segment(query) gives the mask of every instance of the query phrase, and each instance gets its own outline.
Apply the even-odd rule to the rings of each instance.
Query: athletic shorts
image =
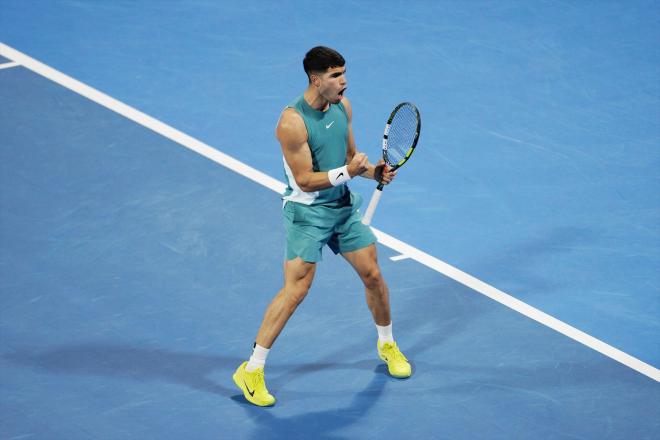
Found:
[[[284,224],[286,231],[286,259],[291,260],[298,257],[307,262],[317,262],[322,260],[322,248],[327,244],[335,254],[355,251],[367,247],[377,241],[370,227],[361,223],[361,216],[358,210],[361,203],[361,196],[349,192],[350,196],[345,202],[338,207],[332,207],[321,205],[306,205],[290,201],[286,202],[283,209]]]

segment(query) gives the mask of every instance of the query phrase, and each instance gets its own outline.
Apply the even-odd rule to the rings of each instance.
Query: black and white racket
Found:
[[[421,128],[421,118],[418,109],[412,104],[407,101],[396,106],[390,115],[384,130],[382,151],[383,159],[390,168],[390,171],[396,170],[405,164],[411,156],[417,144]],[[361,222],[366,225],[370,224],[381,196],[384,184],[381,181],[374,192],[366,211]]]

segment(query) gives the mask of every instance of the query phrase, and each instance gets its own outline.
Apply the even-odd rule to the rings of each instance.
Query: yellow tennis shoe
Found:
[[[406,378],[411,376],[411,366],[406,358],[397,346],[395,342],[387,342],[382,344],[377,342],[378,353],[381,359],[386,362],[388,369],[390,375],[397,378]]]
[[[272,406],[275,402],[275,398],[268,391],[265,384],[264,369],[262,368],[258,368],[251,372],[247,372],[245,368],[248,362],[244,361],[237,369],[232,377],[237,387],[241,390],[248,401],[258,406]]]

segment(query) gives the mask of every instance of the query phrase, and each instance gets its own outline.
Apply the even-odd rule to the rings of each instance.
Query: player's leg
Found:
[[[233,380],[242,391],[246,399],[257,406],[268,406],[275,403],[275,399],[268,391],[265,384],[264,365],[266,357],[272,345],[298,306],[306,296],[312,283],[315,272],[316,264],[303,261],[300,257],[286,261],[284,266],[285,282],[283,287],[276,295],[267,308],[258,332],[253,353],[249,360],[240,365],[233,376]]]
[[[353,266],[360,277],[364,285],[367,304],[372,314],[375,323],[379,326],[388,326],[391,322],[391,316],[388,287],[381,273],[377,260],[376,246],[372,244],[364,248],[351,252],[346,252],[341,255]]]
[[[285,262],[284,275],[285,273],[285,282],[283,287],[273,299],[266,310],[263,320],[256,337],[256,343],[261,346],[269,349],[284,327],[286,323],[298,306],[306,296],[311,286],[316,268],[316,264],[304,261],[299,257]]]
[[[394,377],[405,378],[411,375],[411,367],[406,357],[402,354],[393,338],[390,306],[389,299],[389,291],[378,264],[375,243],[366,247],[353,251],[342,253],[343,257],[351,264],[360,277],[365,287],[366,300],[376,324],[379,336],[377,347],[379,355],[387,364],[389,373]]]

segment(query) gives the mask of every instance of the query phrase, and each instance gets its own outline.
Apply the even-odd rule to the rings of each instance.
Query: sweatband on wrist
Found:
[[[328,176],[330,183],[334,186],[338,186],[350,180],[351,178],[348,172],[347,165],[334,169],[328,171]]]

